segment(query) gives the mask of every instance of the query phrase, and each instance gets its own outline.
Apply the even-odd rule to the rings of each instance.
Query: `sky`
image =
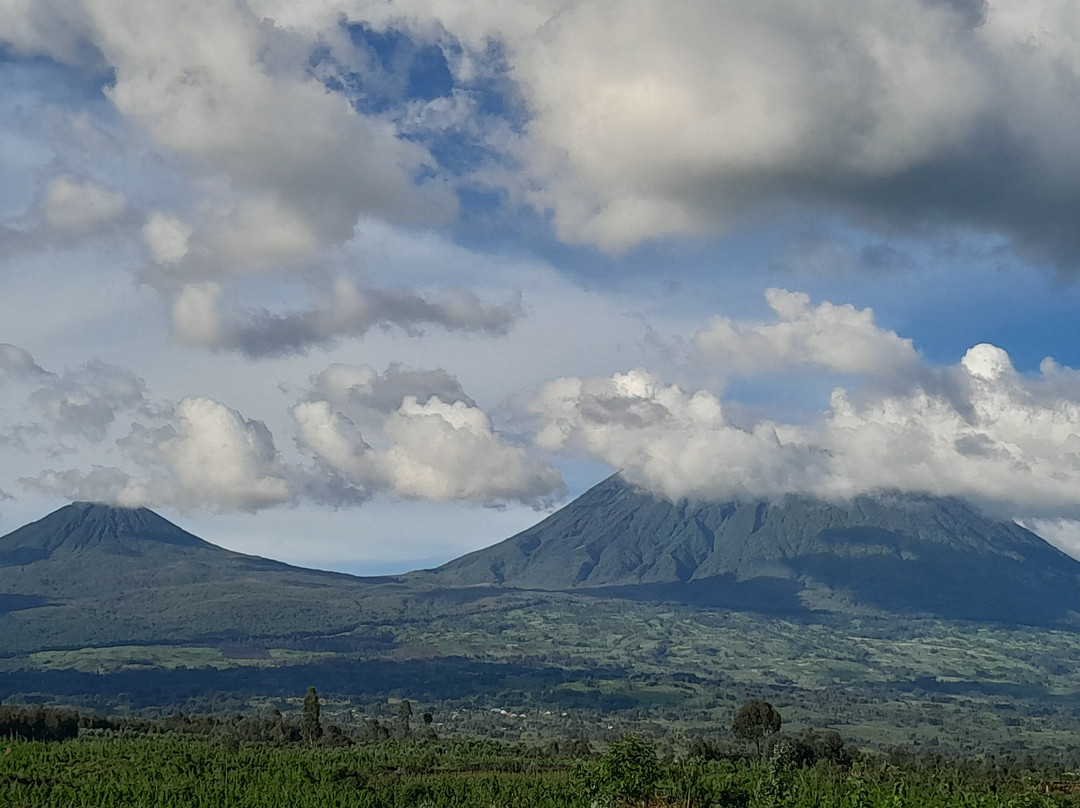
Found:
[[[199,536],[232,549],[326,569],[376,575],[435,565],[525,529],[615,471],[659,496],[719,499],[777,498],[792,492],[835,500],[886,489],[964,497],[1080,556],[1080,5],[1073,0],[687,0],[673,5],[656,0],[306,0],[0,0],[0,535],[77,499],[150,507]]]

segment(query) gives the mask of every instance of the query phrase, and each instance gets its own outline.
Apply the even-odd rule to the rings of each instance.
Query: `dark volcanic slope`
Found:
[[[173,545],[179,547],[210,549],[215,547],[185,531],[146,508],[128,509],[110,507],[96,503],[76,502],[0,538],[0,566],[18,566],[46,559],[56,553],[78,553],[92,548],[123,555],[140,552],[140,546],[148,543]]]
[[[773,611],[797,611],[825,593],[880,610],[955,618],[1041,624],[1070,622],[1080,606],[1080,563],[1015,524],[988,519],[958,499],[913,495],[862,496],[842,505],[795,497],[776,503],[670,502],[635,489],[616,477],[608,479],[539,524],[503,542],[449,563],[427,574],[444,586],[486,584],[552,590],[595,590],[634,597],[668,597],[689,602]]]
[[[5,628],[0,634],[0,652],[55,647],[290,634],[295,633],[332,633],[365,621],[377,597],[381,608],[395,608],[405,587],[382,579],[364,579],[342,574],[305,569],[220,548],[193,535],[146,509],[126,509],[88,503],[74,503],[0,538],[0,610]]]

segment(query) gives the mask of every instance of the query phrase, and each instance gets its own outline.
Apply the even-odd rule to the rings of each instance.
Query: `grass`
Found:
[[[425,805],[443,808],[583,808],[587,806],[635,806],[639,808],[785,806],[796,808],[1045,808],[1078,804],[1069,794],[1046,794],[1043,783],[1064,775],[1035,769],[965,761],[895,764],[882,757],[868,757],[848,769],[826,763],[802,769],[774,758],[766,762],[730,759],[708,761],[680,756],[649,763],[652,776],[643,784],[640,765],[619,769],[600,761],[576,761],[527,746],[474,741],[453,743],[391,742],[342,748],[270,747],[217,742],[204,737],[163,736],[85,737],[62,743],[10,742],[0,756],[0,805],[21,808],[101,806],[252,808],[287,805],[293,808],[418,808]],[[631,802],[620,796],[631,792],[645,795]]]

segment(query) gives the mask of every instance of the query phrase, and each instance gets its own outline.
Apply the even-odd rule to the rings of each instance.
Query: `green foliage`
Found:
[[[778,732],[782,723],[781,716],[771,704],[759,699],[751,699],[744,703],[735,714],[732,726],[732,732],[738,739],[754,743],[757,748],[759,755],[763,752],[764,741],[770,736]]]
[[[80,717],[76,711],[63,709],[45,708],[38,706],[24,707],[0,706],[0,737],[19,738],[30,740],[58,741],[76,737],[78,733]]]
[[[632,800],[641,801],[651,799],[656,793],[663,773],[653,744],[639,735],[626,735],[612,742],[595,767],[591,791],[608,803]]]
[[[418,808],[423,805],[448,808],[586,808],[597,805],[676,806],[694,808],[820,808],[1062,808],[1079,804],[1073,796],[1045,788],[1064,774],[986,760],[948,760],[922,756],[898,766],[883,757],[862,759],[845,771],[825,761],[799,769],[784,758],[786,743],[775,742],[768,760],[679,758],[658,759],[650,742],[634,736],[616,739],[598,761],[572,761],[562,754],[524,745],[475,740],[449,742],[391,741],[340,748],[241,741],[228,743],[218,736],[169,731],[154,735],[102,730],[60,743],[12,739],[0,745],[0,805],[45,807],[96,806],[153,808],[289,806],[293,808]]]
[[[316,689],[312,686],[308,690],[303,702],[300,732],[303,740],[309,743],[314,743],[322,737],[323,733],[320,718],[321,709],[320,702]]]
[[[411,734],[410,720],[413,714],[411,702],[407,699],[403,699],[399,704],[397,720],[397,733],[399,738],[409,738]]]

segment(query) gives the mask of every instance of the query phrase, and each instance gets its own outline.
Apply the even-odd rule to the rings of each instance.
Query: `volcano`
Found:
[[[793,495],[774,502],[669,500],[644,492],[615,475],[530,529],[493,546],[464,556],[423,574],[447,587],[483,585],[590,593],[641,599],[669,599],[697,605],[778,613],[820,610],[855,611],[861,609],[953,619],[1039,625],[1073,625],[1080,610],[1080,563],[1014,522],[992,519],[959,499],[888,492],[836,504]]]
[[[192,535],[147,508],[123,508],[77,501],[0,538],[0,609],[6,628],[0,635],[0,651],[25,651],[48,648],[151,642],[221,641],[263,636],[334,633],[364,621],[371,596],[377,592],[384,602],[393,602],[400,587],[391,581],[302,568],[272,560],[230,551]]]

